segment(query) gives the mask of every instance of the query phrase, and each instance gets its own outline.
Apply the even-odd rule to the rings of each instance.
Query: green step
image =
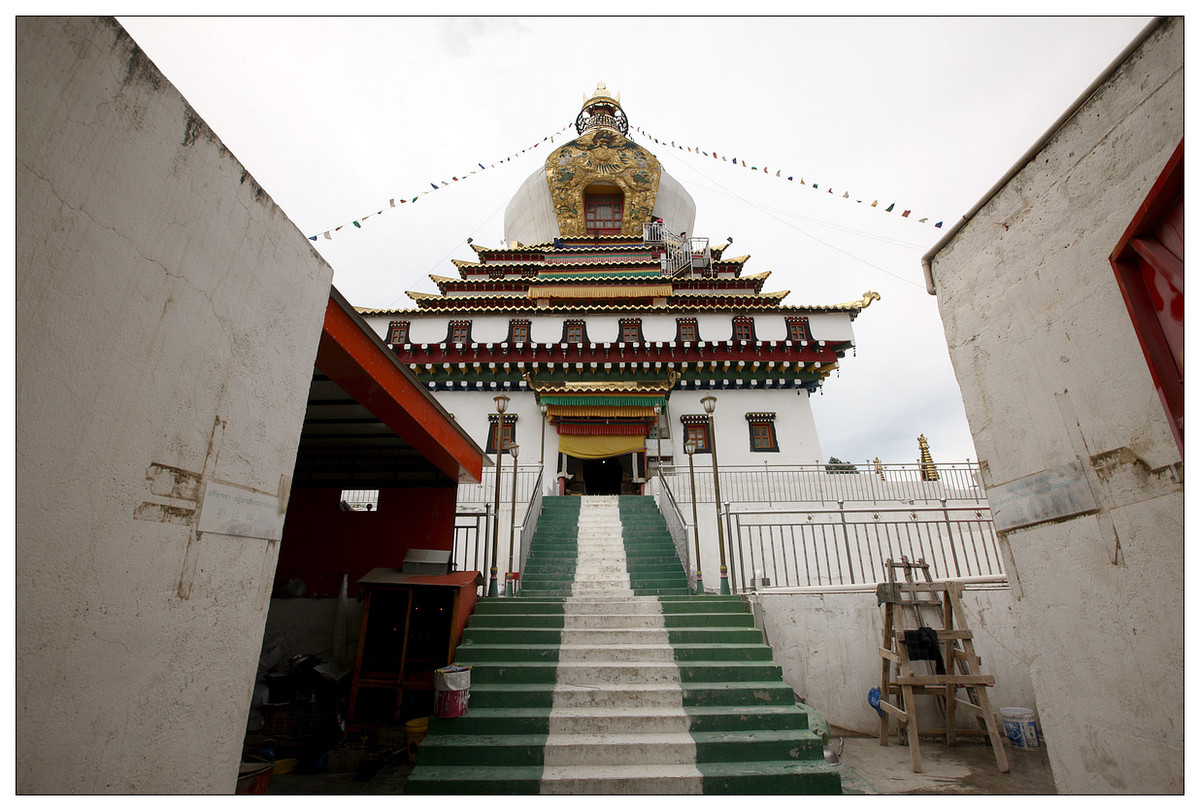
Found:
[[[404,783],[405,794],[462,794],[495,795],[538,794],[543,770],[541,766],[495,767],[473,766],[440,767],[421,765],[420,747],[418,747],[417,762],[418,766]]]
[[[841,794],[840,776],[836,768],[822,761],[747,761],[728,763],[704,763],[696,765],[703,775],[703,793],[708,794],[770,794],[774,795],[825,794]]]

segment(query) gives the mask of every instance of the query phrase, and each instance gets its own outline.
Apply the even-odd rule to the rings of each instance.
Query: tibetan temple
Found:
[[[557,455],[558,493],[639,494],[649,466],[684,459],[684,443],[691,438],[701,454],[719,440],[722,464],[814,462],[822,458],[809,400],[854,344],[851,321],[879,295],[869,291],[859,300],[835,305],[784,305],[788,291],[763,292],[770,273],[744,274],[748,256],[727,256],[727,247],[693,234],[695,203],[682,185],[665,172],[655,156],[628,138],[629,125],[618,100],[602,83],[585,101],[576,123],[578,137],[551,152],[541,168],[524,182],[505,210],[505,241],[500,249],[473,245],[475,260],[454,260],[458,278],[433,276],[438,294],[411,292],[416,309],[359,309],[363,316],[456,419],[490,453],[518,443],[521,463],[534,463],[533,448],[540,445],[537,460],[548,468]],[[719,396],[713,437],[702,397]],[[510,397],[501,413],[495,401],[501,394]]]

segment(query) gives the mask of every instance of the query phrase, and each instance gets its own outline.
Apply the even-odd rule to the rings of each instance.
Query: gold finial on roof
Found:
[[[619,104],[620,100],[620,95],[618,92],[615,96],[609,93],[605,83],[602,81],[597,84],[595,91],[589,97],[586,93],[583,98],[584,106],[590,102],[597,99],[609,99]]]
[[[918,438],[920,456],[919,460],[921,471],[921,479],[928,481],[934,481],[938,480],[938,474],[931,455],[927,439],[923,433]]]

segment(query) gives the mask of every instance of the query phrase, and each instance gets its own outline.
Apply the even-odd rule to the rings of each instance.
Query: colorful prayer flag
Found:
[[[892,212],[894,208],[895,204],[896,203],[894,203],[890,205],[884,210],[887,212]]]
[[[935,223],[934,227],[939,228],[943,227],[943,223],[944,222],[940,221],[936,223]]]
[[[902,214],[901,216],[905,218],[906,218],[911,214],[911,210],[905,210]]]

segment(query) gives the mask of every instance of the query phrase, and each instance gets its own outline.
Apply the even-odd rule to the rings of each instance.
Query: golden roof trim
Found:
[[[570,393],[574,394],[593,393],[611,393],[654,394],[670,390],[682,374],[673,370],[668,370],[666,380],[609,381],[567,381],[555,382],[537,381],[527,372],[524,377],[532,389],[539,393]]]
[[[548,285],[531,286],[526,296],[531,299],[555,298],[637,297],[669,297],[672,293],[671,284],[641,285]]]

